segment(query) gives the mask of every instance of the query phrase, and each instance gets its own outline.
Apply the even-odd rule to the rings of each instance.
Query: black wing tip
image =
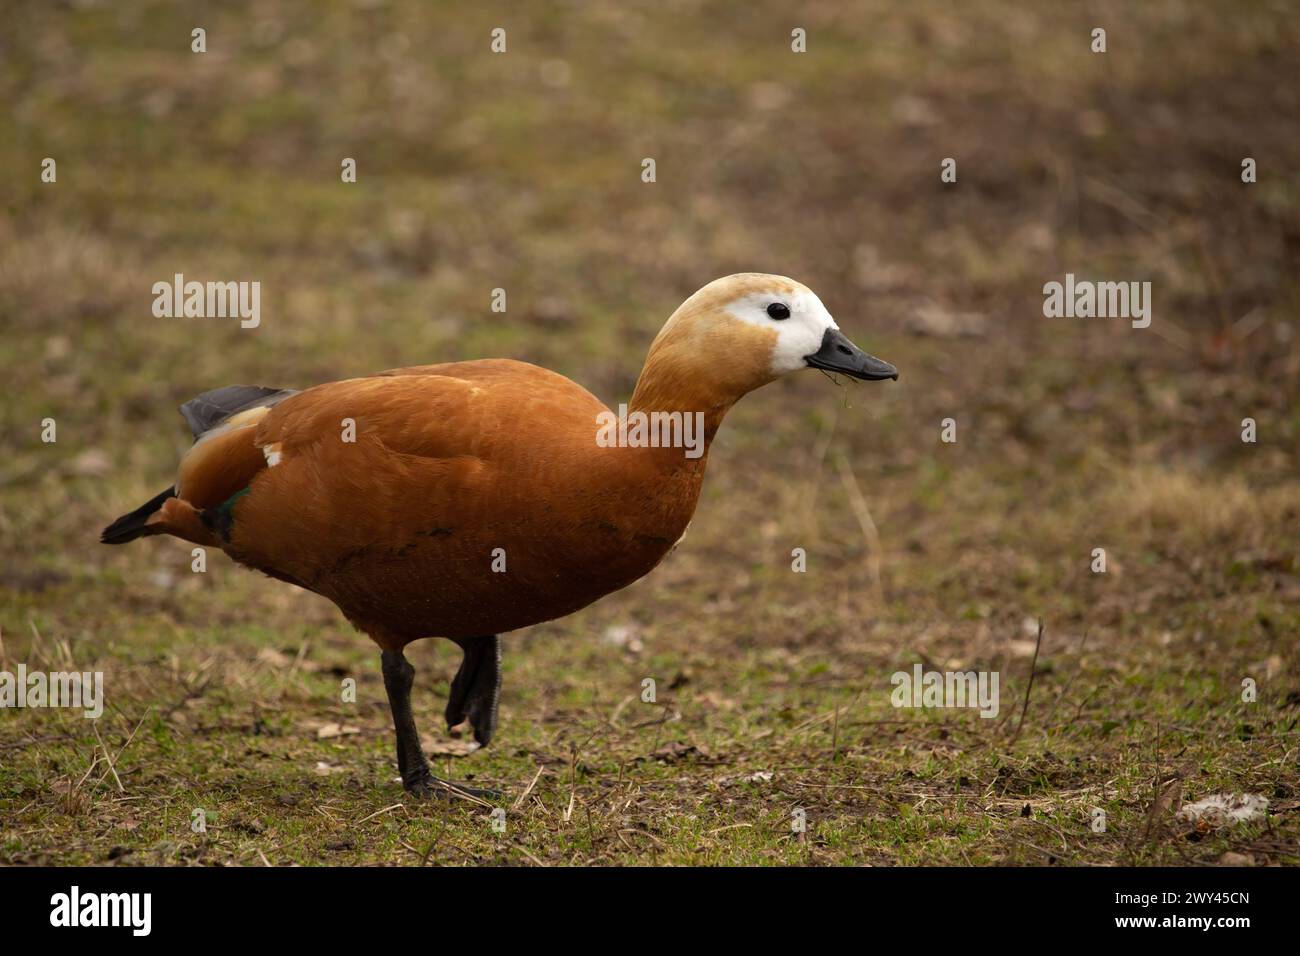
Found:
[[[161,508],[166,501],[175,496],[175,487],[170,487],[137,509],[116,519],[101,532],[100,543],[113,545],[124,544],[143,536],[155,533],[153,529],[147,526],[148,519]]]

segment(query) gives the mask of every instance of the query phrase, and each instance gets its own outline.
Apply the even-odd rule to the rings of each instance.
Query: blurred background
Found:
[[[137,785],[223,794],[235,807],[311,780],[313,761],[343,768],[316,780],[362,802],[383,786],[390,741],[373,651],[326,602],[240,570],[216,555],[208,574],[191,574],[188,545],[159,539],[112,551],[95,543],[100,527],[165,486],[188,439],[174,407],[201,391],[235,382],[297,387],[403,365],[497,356],[529,360],[571,376],[612,405],[629,397],[648,344],[673,308],[707,280],[736,271],[781,272],[813,287],[854,342],[900,367],[899,382],[849,388],[808,372],[754,393],[727,418],[690,536],[652,577],[578,615],[510,638],[500,744],[456,768],[522,787],[541,764],[566,781],[580,743],[597,792],[638,759],[640,828],[686,805],[697,822],[656,836],[665,859],[743,862],[1044,862],[1037,840],[1015,838],[1020,805],[1037,799],[1077,830],[1078,801],[1112,801],[1118,817],[1144,818],[1139,789],[1169,769],[1147,744],[1155,724],[1183,728],[1210,786],[1253,787],[1286,803],[1297,766],[1284,743],[1296,718],[1300,393],[1299,20],[1293,3],[715,3],[109,2],[11,4],[0,43],[0,369],[0,627],[9,658],[109,668],[120,739],[148,712]],[[82,721],[51,713],[0,720],[0,796],[32,807],[1,844],[9,861],[93,859],[129,831],[160,860],[245,858],[240,838],[183,849],[75,786],[96,746]],[[889,727],[888,674],[914,663],[1004,670],[1004,700],[1022,693],[1042,616],[1043,722],[1010,745],[972,715],[904,715],[921,729]],[[1153,323],[1142,331],[1122,319],[1044,319],[1042,285],[1065,275],[1153,283]],[[154,318],[152,286],[177,272],[195,280],[260,280],[262,321]],[[769,848],[748,830],[705,836],[737,813],[776,814],[793,798],[822,801],[823,844]],[[581,862],[637,858],[653,841],[564,843],[540,816],[530,853]],[[1180,862],[1185,845],[1068,839],[1062,860]],[[843,791],[800,789],[795,775],[715,801],[718,779],[822,762]],[[433,731],[457,656],[429,641],[413,652],[427,698],[420,726]],[[960,779],[989,795],[969,833],[905,808],[950,794]],[[340,674],[355,674],[369,694],[344,741],[315,735]],[[283,861],[400,859],[399,833],[327,857],[328,833],[283,845]],[[609,714],[647,673],[660,676],[668,721],[647,731]],[[280,730],[255,745],[284,759],[283,781],[241,759],[256,721]],[[78,814],[98,814],[100,835],[66,852],[54,838]],[[1258,709],[1243,717],[1235,688],[1250,673],[1264,689]],[[1280,851],[1251,834],[1256,858],[1294,860],[1294,828]],[[793,547],[808,550],[808,574],[790,573]],[[1093,548],[1107,549],[1107,574],[1090,573]],[[956,419],[957,443],[939,442],[942,419]],[[58,444],[40,442],[45,417],[57,420]],[[957,159],[957,183],[939,181],[944,158]],[[340,182],[342,159],[356,159],[357,183]],[[44,157],[57,160],[57,183],[40,181]],[[807,30],[807,53],[791,52],[792,29]],[[489,311],[496,287],[508,291],[507,313]],[[207,53],[190,52],[193,28],[205,28]],[[1107,30],[1107,53],[1090,51],[1095,26]],[[1241,442],[1245,417],[1257,420],[1258,443]],[[1241,182],[1243,158],[1257,161],[1258,182]]]

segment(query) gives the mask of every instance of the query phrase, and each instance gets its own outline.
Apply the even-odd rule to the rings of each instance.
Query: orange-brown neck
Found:
[[[703,414],[705,441],[711,442],[726,414],[742,394],[713,382],[687,374],[683,369],[668,362],[655,362],[653,352],[640,377],[628,406],[629,412],[640,412],[648,415],[656,412],[679,413],[686,415]]]
[[[774,333],[752,329],[729,317],[680,309],[651,346],[629,405],[629,411],[704,413],[706,439],[711,441],[727,412],[742,396],[774,379],[770,369]]]

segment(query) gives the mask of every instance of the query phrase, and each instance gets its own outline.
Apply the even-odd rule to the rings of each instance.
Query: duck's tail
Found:
[[[101,532],[101,543],[110,544],[123,544],[141,537],[165,532],[159,525],[148,525],[148,519],[161,509],[166,501],[176,496],[175,487],[170,487],[137,509],[118,518]]]

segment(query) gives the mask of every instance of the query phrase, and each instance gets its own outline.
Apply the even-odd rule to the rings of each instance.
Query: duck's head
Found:
[[[869,381],[899,378],[896,367],[861,350],[844,335],[817,295],[796,280],[772,274],[740,273],[712,281],[686,300],[672,315],[652,345],[646,364],[646,373],[654,369],[656,378],[673,380],[682,392],[702,392],[705,402],[733,402],[746,393],[791,372],[810,367]]]

